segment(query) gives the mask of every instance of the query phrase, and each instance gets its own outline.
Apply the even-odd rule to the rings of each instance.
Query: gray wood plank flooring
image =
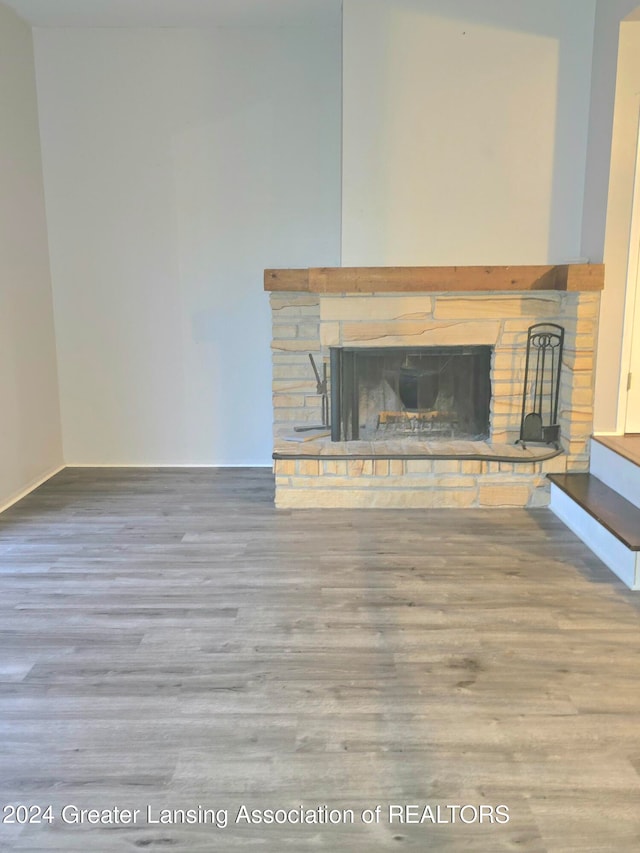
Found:
[[[640,851],[640,602],[548,510],[275,511],[272,475],[266,470],[65,470],[0,517],[0,804],[52,805],[54,824],[0,825],[0,850],[5,851],[355,851],[416,850],[596,853]],[[441,805],[475,805],[508,805],[510,823],[389,823],[389,804]],[[242,804],[258,809],[326,806],[354,810],[354,824],[235,825],[235,814]],[[63,806],[142,809],[137,825],[67,825],[58,817]],[[147,807],[227,809],[228,826],[147,823]],[[361,811],[382,806],[380,823],[364,824]]]

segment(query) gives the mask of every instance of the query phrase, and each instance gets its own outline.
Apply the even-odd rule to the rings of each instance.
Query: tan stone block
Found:
[[[470,460],[464,461],[464,460],[460,462],[460,472],[463,474],[482,474],[483,464],[487,464],[479,460]]]
[[[273,340],[271,346],[274,351],[290,352],[310,352],[314,353],[317,352],[319,340],[301,339],[297,338],[293,340]]]
[[[567,458],[564,454],[555,457],[542,463],[542,469],[546,474],[557,473],[565,473],[567,466]]]
[[[578,318],[592,318],[597,319],[599,314],[600,304],[600,297],[599,296],[595,299],[591,300],[580,298],[577,303],[574,309],[573,309]]]
[[[567,457],[567,473],[579,473],[588,471],[589,469],[590,462],[588,454],[582,453]]]
[[[356,477],[371,476],[373,473],[373,460],[348,460],[347,465],[347,469],[349,477]]]
[[[494,399],[506,397],[509,398],[513,397],[519,394],[521,397],[522,393],[523,383],[514,382],[494,381],[492,385],[492,395]]]
[[[457,460],[433,460],[433,471],[435,474],[458,473],[460,470],[460,462]]]
[[[298,326],[290,324],[280,323],[278,324],[273,324],[272,329],[272,336],[274,340],[290,339],[298,337]]]
[[[311,409],[297,408],[279,408],[274,411],[274,423],[290,424],[292,425],[296,423],[303,424],[308,424],[315,420],[314,413]]]
[[[441,508],[465,508],[473,506],[476,500],[476,489],[445,489],[433,490],[389,489],[377,489],[364,493],[360,492],[359,501],[356,505],[383,508],[413,508],[418,509]]]
[[[318,460],[308,459],[301,459],[297,461],[297,473],[302,476],[310,476],[317,477],[320,473],[320,464]]]
[[[424,487],[432,490],[461,488],[462,489],[475,489],[477,486],[477,475],[468,474],[464,475],[449,474],[437,475],[435,474],[425,479]]]
[[[298,324],[298,337],[312,339],[319,338],[319,322],[315,323],[306,322]]]
[[[574,388],[587,388],[593,391],[594,381],[593,373],[589,371],[585,372],[569,371],[567,373]]]
[[[307,380],[306,381],[286,379],[274,379],[272,383],[272,389],[274,393],[286,394],[287,393],[298,393],[306,395],[314,394],[316,389],[316,385],[315,381]]]
[[[393,460],[389,460],[389,471],[390,475],[395,476],[404,475],[404,468],[405,464],[404,460],[398,459]]]
[[[569,440],[567,443],[567,451],[570,457],[588,457],[589,441],[587,438],[583,439]],[[571,468],[568,460],[567,470],[576,470],[573,466],[574,459],[571,460],[572,465]]]
[[[376,476],[385,477],[389,476],[389,460],[383,459],[375,459],[374,462],[374,475]]]
[[[273,461],[276,475],[286,475],[284,476],[294,475],[296,467],[295,460],[291,459],[278,459]]]
[[[462,344],[485,345],[495,344],[498,338],[499,321],[471,321],[466,322],[444,321],[439,322],[427,321],[407,321],[348,323],[343,323],[343,343],[360,343],[368,345],[407,346],[416,345],[428,346],[439,345],[458,345]]]
[[[306,363],[285,365],[273,365],[273,379],[292,381],[297,380],[306,380],[313,383],[313,389],[315,389],[315,381],[308,376],[311,369],[308,359]]]
[[[512,384],[516,383],[521,384],[524,380],[524,369],[522,368],[514,369],[511,365],[509,368],[500,370],[494,369],[491,374],[492,381],[495,383],[501,383]]]
[[[522,412],[522,396],[521,395],[503,396],[492,397],[491,404],[491,409],[494,415],[506,414],[510,415]]]
[[[594,339],[597,329],[596,319],[593,317],[578,317],[564,321],[564,326],[566,330],[572,334],[583,335],[587,335]]]
[[[512,345],[518,347],[526,347],[527,341],[527,332],[503,332],[500,338],[500,344],[504,346]]]
[[[477,488],[469,488],[467,489],[440,489],[432,491],[426,491],[418,494],[422,497],[424,502],[416,505],[426,508],[468,508],[475,505],[477,498]]]
[[[284,408],[301,407],[305,405],[306,395],[295,395],[291,394],[287,395],[281,394],[274,394],[272,397],[272,403],[274,408]]]
[[[576,352],[575,350],[565,349],[563,356],[564,366],[572,370],[587,371],[592,371],[594,366],[594,357],[592,352]]]
[[[342,321],[351,322],[379,320],[384,321],[415,319],[425,319],[432,315],[433,298],[427,295],[406,294],[385,296],[381,295],[362,295],[356,298],[349,296],[344,297],[322,296],[320,308],[322,321]]]
[[[341,342],[341,328],[340,323],[334,322],[326,322],[322,321],[320,325],[320,341],[323,347],[339,346]]]
[[[572,424],[591,424],[593,417],[593,412],[591,407],[584,407],[574,406],[570,408],[560,410],[560,418],[568,421]]]
[[[524,373],[525,357],[521,347],[510,350],[503,349],[498,352],[494,352],[493,367],[493,371],[508,371],[512,376],[517,372]]]
[[[530,493],[530,489],[528,485],[507,483],[503,484],[490,484],[481,482],[479,489],[479,505],[490,507],[523,507],[528,504]]]
[[[272,312],[272,322],[280,321],[293,322],[308,321],[309,322],[314,321],[319,322],[319,306],[291,306],[282,308],[281,310]]]
[[[583,388],[573,386],[573,388],[565,389],[561,390],[561,400],[563,405],[568,404],[572,406],[579,406],[591,409],[593,402],[593,391],[591,387]]]
[[[509,317],[520,317],[524,315],[534,318],[545,318],[557,316],[560,308],[560,300],[557,294],[553,293],[528,295],[515,294],[497,295],[479,294],[473,297],[437,296],[433,314],[437,319],[470,318],[478,317],[502,319]]]
[[[313,408],[320,412],[322,407],[321,396],[315,394],[305,395],[305,407],[308,408],[312,407]],[[317,420],[321,420],[321,416]]]
[[[420,459],[416,460],[410,459],[405,461],[405,471],[407,475],[420,474],[429,474],[433,472],[434,468],[434,462],[429,459]]]
[[[410,476],[406,475],[368,478],[362,481],[376,488],[402,488],[414,490],[436,490],[440,488],[469,487],[474,486],[474,478],[450,474],[439,476],[431,474],[414,474]],[[361,481],[357,481],[359,487]]]
[[[270,303],[272,310],[277,311],[289,307],[315,306],[319,308],[320,300],[319,294],[307,293],[299,293],[287,291],[270,292]]]

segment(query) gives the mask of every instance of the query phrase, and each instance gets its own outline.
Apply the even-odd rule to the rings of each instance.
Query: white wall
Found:
[[[30,29],[4,6],[0,4],[0,195],[0,509],[62,464],[62,451],[50,280],[32,40]]]
[[[572,260],[580,257],[580,249],[595,0],[371,0],[344,0],[343,265],[531,264]]]
[[[604,254],[604,242],[612,137],[612,129],[616,81],[619,31],[621,20],[639,5],[637,0],[597,0],[594,34],[591,95],[582,241],[582,254],[595,262],[602,262]]]
[[[340,36],[338,28],[35,30],[35,41],[60,376],[65,457],[67,464],[268,464],[271,455],[270,314],[261,279],[265,266],[338,265],[340,232]]]

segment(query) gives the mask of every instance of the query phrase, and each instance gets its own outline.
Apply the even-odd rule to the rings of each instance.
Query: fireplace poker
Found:
[[[309,352],[308,356],[316,379],[316,393],[321,396],[322,424],[320,425],[298,426],[294,427],[294,431],[299,432],[303,432],[317,430],[325,430],[330,428],[329,417],[328,385],[327,366],[326,362],[323,362],[323,375],[321,377],[314,359],[313,354]]]

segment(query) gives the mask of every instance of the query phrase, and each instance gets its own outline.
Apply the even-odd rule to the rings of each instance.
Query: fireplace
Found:
[[[271,270],[265,273],[265,288],[271,292],[275,499],[280,508],[392,507],[397,509],[447,507],[540,507],[549,504],[548,473],[588,470],[593,398],[593,371],[602,267],[572,264],[566,267],[426,268]],[[564,350],[537,346],[540,330],[559,331],[564,330]]]
[[[332,441],[381,441],[407,438],[429,440],[445,439],[486,440],[489,436],[491,385],[490,380],[491,346],[444,346],[436,347],[330,348],[332,432]]]

